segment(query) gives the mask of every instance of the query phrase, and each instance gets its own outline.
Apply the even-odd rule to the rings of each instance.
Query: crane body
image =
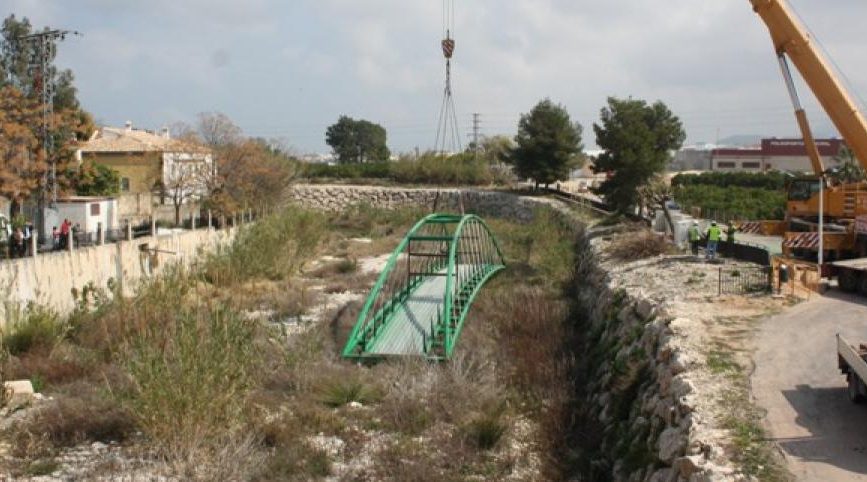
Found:
[[[750,0],[753,9],[767,26],[795,112],[795,116],[811,161],[815,177],[806,179],[798,179],[791,182],[788,189],[786,220],[778,231],[785,231],[783,247],[786,256],[809,257],[816,256],[821,245],[824,259],[840,260],[867,255],[867,183],[862,182],[828,185],[825,170],[815,144],[806,113],[801,105],[789,67],[790,60],[835,126],[862,168],[867,169],[867,121],[851,96],[817,47],[809,32],[785,0]],[[817,242],[817,232],[820,207],[826,228],[821,242]],[[867,294],[867,273],[864,274],[864,294]]]

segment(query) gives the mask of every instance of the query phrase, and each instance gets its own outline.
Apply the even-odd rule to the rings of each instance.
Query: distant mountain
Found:
[[[719,140],[718,145],[727,146],[737,146],[746,147],[760,145],[761,141],[764,136],[758,135],[734,135]]]

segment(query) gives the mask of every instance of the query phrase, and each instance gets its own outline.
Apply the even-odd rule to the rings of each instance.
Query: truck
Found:
[[[795,65],[801,76],[841,135],[852,155],[863,169],[867,170],[867,121],[850,94],[830,66],[830,62],[819,52],[812,37],[785,0],[750,0],[752,7],[768,28],[782,75],[795,111],[795,117],[814,171],[812,176],[796,179],[788,184],[786,218],[775,230],[783,233],[783,257],[816,262],[823,276],[836,277],[842,289],[867,295],[867,182],[830,182],[814,139],[806,113],[801,105],[788,61]]]
[[[791,182],[788,189],[786,224],[787,229],[783,241],[784,256],[804,258],[817,257],[820,274],[837,278],[840,289],[867,295],[867,181],[829,184],[804,110],[801,106],[788,64],[790,58],[836,127],[862,168],[867,172],[867,122],[851,96],[829,66],[827,61],[816,48],[811,37],[785,0],[750,0],[754,10],[762,19],[768,28],[795,113],[814,172],[814,177]],[[847,378],[849,399],[857,404],[867,398],[867,344],[853,345],[837,333],[838,367]]]
[[[867,385],[864,384],[867,379],[867,345],[861,344],[857,347],[851,344],[843,337],[839,333],[837,336],[838,367],[847,378],[848,392],[848,396],[851,402],[856,403],[862,403],[867,397]]]

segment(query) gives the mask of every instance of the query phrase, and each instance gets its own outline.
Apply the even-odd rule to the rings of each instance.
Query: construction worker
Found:
[[[715,259],[717,249],[721,236],[721,230],[717,225],[716,221],[712,221],[710,226],[707,231],[706,235],[707,239],[706,256],[706,260],[711,260]]]
[[[694,221],[688,230],[688,238],[691,250],[693,256],[698,256],[699,243],[701,236],[698,223],[697,221]]]
[[[726,231],[726,243],[731,244],[735,243],[735,237],[736,229],[734,225],[735,224],[730,223]]]

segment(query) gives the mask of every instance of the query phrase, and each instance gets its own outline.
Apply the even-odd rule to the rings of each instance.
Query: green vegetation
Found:
[[[535,105],[530,112],[521,116],[515,141],[516,145],[511,151],[508,156],[519,177],[533,179],[537,185],[542,184],[547,185],[555,181],[568,179],[571,170],[581,166],[583,159],[580,154],[583,148],[581,136],[582,128],[580,124],[572,122],[566,109],[561,105],[555,104],[548,98]]]
[[[779,172],[757,173],[735,172],[710,172],[699,174],[679,174],[672,179],[672,188],[674,199],[685,209],[697,208],[701,210],[703,216],[716,218],[723,221],[740,220],[784,219],[785,211],[787,175]]]
[[[29,351],[38,349],[47,351],[52,349],[54,345],[62,340],[67,333],[68,327],[52,309],[30,303],[23,309],[16,306],[6,306],[6,323],[0,338],[0,348],[11,355],[15,356]]]
[[[120,176],[117,171],[107,166],[99,164],[86,163],[80,168],[76,185],[76,194],[82,196],[112,196],[120,193],[121,183]]]
[[[791,177],[781,172],[773,171],[765,173],[735,172],[706,172],[699,174],[679,174],[673,177],[671,183],[672,187],[691,186],[699,185],[704,186],[729,187],[758,188],[769,190],[784,190],[786,186],[787,181]]]
[[[762,188],[749,188],[733,186],[725,187],[695,184],[678,186],[673,190],[674,198],[684,209],[697,208],[701,209],[703,215],[714,217],[721,221],[736,220],[765,220],[784,219],[786,196],[785,191],[777,190],[769,190]]]
[[[305,164],[301,176],[318,179],[358,180],[362,179],[369,180],[374,179],[405,184],[472,185],[504,184],[510,180],[506,172],[496,168],[482,156],[478,159],[471,153],[464,153],[447,156],[426,153],[417,159],[403,158],[394,162],[374,162],[370,163],[329,165],[321,164]]]
[[[204,269],[204,275],[208,281],[218,285],[224,285],[228,282],[246,281],[254,278],[281,279],[296,272],[311,256],[325,234],[325,221],[321,215],[308,211],[286,208],[244,228],[238,235],[236,242],[229,247],[207,257]]]
[[[596,192],[604,197],[609,205],[619,212],[628,212],[640,203],[639,189],[656,175],[662,173],[669,161],[671,152],[679,149],[686,137],[679,119],[660,100],[649,106],[644,100],[610,98],[607,105],[600,112],[601,123],[593,125],[596,136],[596,143],[604,151],[595,162],[594,171],[600,173],[609,173],[609,177],[600,185]]]
[[[341,163],[363,163],[371,161],[387,161],[391,153],[386,145],[386,130],[381,126],[365,120],[356,120],[346,116],[340,116],[337,122],[326,129],[326,143],[331,147]]]

